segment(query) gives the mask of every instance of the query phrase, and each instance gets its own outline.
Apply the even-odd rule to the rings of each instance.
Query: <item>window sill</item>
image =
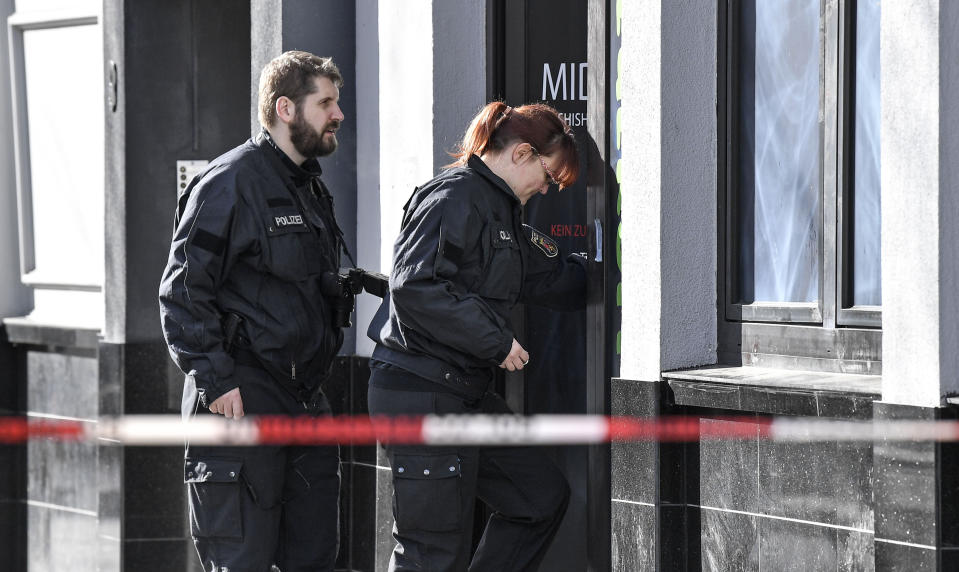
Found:
[[[6,336],[6,341],[13,344],[37,345],[90,350],[97,350],[101,328],[95,327],[48,323],[25,317],[9,317],[2,320]]]
[[[673,405],[778,415],[794,415],[860,419],[872,419],[872,402],[881,399],[881,376],[786,370],[747,366],[715,366],[663,372],[662,376],[669,388],[669,399]]]

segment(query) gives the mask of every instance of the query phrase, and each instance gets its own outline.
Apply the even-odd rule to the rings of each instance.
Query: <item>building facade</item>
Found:
[[[275,55],[292,48],[333,56],[344,75],[340,148],[322,164],[349,246],[365,269],[387,272],[403,206],[413,188],[441,169],[472,116],[487,100],[545,101],[563,112],[576,134],[587,170],[574,188],[529,202],[525,218],[568,250],[585,251],[591,263],[587,310],[566,316],[519,308],[514,318],[535,359],[525,374],[505,376],[498,385],[517,412],[693,417],[704,432],[754,433],[754,438],[676,443],[627,443],[550,449],[574,489],[570,509],[543,567],[550,570],[951,570],[959,566],[957,451],[954,443],[822,440],[787,444],[761,438],[767,415],[845,420],[956,419],[959,364],[959,196],[953,170],[959,169],[959,113],[951,89],[959,80],[959,5],[946,0],[882,3],[878,0],[617,0],[200,0],[152,1],[0,0],[0,61],[6,69],[0,101],[0,263],[9,271],[0,275],[0,412],[95,422],[102,415],[178,412],[182,377],[166,355],[155,296],[167,254],[177,193],[197,168],[258,131],[254,106],[259,69]],[[180,447],[124,448],[111,443],[33,442],[0,447],[0,545],[11,570],[196,570],[198,566],[188,534]],[[378,448],[343,446],[340,569],[384,571],[391,551],[390,470]],[[364,294],[327,390],[337,413],[364,413],[371,343],[364,334],[378,301]]]

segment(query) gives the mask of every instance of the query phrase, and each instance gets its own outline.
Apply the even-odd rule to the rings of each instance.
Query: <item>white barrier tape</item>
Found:
[[[701,423],[698,417],[669,416],[656,418],[636,418],[581,415],[463,415],[381,418],[361,416],[324,417],[320,418],[271,416],[230,419],[215,415],[200,415],[185,423],[178,415],[129,415],[103,418],[95,422],[26,419],[22,417],[0,417],[0,443],[19,443],[31,439],[93,440],[135,446],[181,445],[185,442],[198,445],[323,444],[372,444],[378,441],[400,444],[454,445],[507,445],[590,444],[614,441],[649,441],[682,442],[718,439],[765,439],[790,442],[837,441],[879,442],[884,441],[923,441],[944,442],[959,441],[959,421],[845,421],[814,418],[721,418],[725,423]]]
[[[422,431],[423,443],[433,445],[532,445],[601,443],[607,440],[609,432],[609,423],[605,416],[569,415],[541,415],[525,417],[512,415],[489,416],[485,415],[450,415],[446,416],[426,416],[423,420]]]
[[[865,421],[861,422],[800,418],[776,418],[770,426],[770,438],[779,441],[919,441],[948,442],[959,440],[959,423],[952,421]]]
[[[259,443],[259,432],[254,421],[250,419],[231,420],[218,416],[201,416],[185,422],[180,416],[162,415],[133,415],[121,417],[102,417],[97,424],[87,424],[85,433],[87,437],[117,442],[128,445],[149,446],[158,446],[188,443],[199,445],[255,445]]]

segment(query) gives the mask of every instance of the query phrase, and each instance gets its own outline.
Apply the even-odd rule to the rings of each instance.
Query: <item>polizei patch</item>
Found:
[[[294,226],[299,226],[304,224],[302,219],[302,215],[296,214],[290,214],[292,215],[276,216],[274,217],[274,221],[277,227]]]
[[[544,252],[545,255],[549,257],[556,257],[559,251],[556,243],[552,239],[545,235],[534,229],[530,228],[530,240],[532,244]]]

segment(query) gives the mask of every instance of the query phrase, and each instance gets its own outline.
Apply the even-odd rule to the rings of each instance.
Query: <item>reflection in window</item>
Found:
[[[852,254],[853,304],[858,305],[881,305],[880,224],[881,205],[880,198],[880,102],[879,81],[880,67],[879,44],[880,0],[859,0],[856,11],[855,116],[855,156],[852,240]]]
[[[743,302],[813,302],[819,299],[819,244],[821,232],[819,128],[820,0],[744,0],[742,4],[738,84],[738,138],[736,166],[739,256],[738,267],[739,298]]]

